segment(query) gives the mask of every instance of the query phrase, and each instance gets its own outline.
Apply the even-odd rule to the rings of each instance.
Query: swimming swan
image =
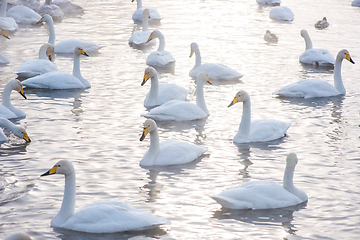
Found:
[[[0,12],[0,27],[1,27],[5,30],[10,31],[12,32],[17,30],[18,28],[18,26],[14,18],[6,16],[7,4],[7,0],[0,0],[1,1]]]
[[[147,67],[144,73],[144,77],[141,86],[142,86],[151,78],[151,86],[149,92],[148,92],[144,101],[144,105],[146,108],[158,106],[163,104],[171,100],[180,100],[185,101],[190,90],[188,90],[174,83],[164,83],[158,84],[158,78],[157,71],[152,67]]]
[[[143,19],[143,12],[145,8],[142,7],[142,0],[137,0],[137,8],[134,12],[132,16],[133,21],[136,23],[141,22]],[[149,18],[150,22],[159,23],[161,19],[161,17],[157,10],[152,8],[146,8],[149,10],[150,14]],[[136,0],[132,0],[133,3]]]
[[[16,136],[23,139],[27,142],[31,142],[31,141],[26,131],[23,127],[14,125],[12,122],[5,118],[1,117],[0,118],[0,127],[5,128],[9,130]],[[0,129],[0,142],[4,142],[9,140],[8,139],[1,128]]]
[[[302,63],[315,65],[326,66],[333,66],[335,62],[335,59],[329,51],[325,49],[319,49],[313,48],[312,42],[307,31],[305,30],[301,30],[301,35],[304,39],[306,44],[306,48],[299,58],[299,61]]]
[[[251,109],[250,96],[245,90],[241,90],[237,92],[233,100],[228,107],[229,107],[239,102],[243,102],[243,109],[242,118],[240,124],[239,129],[236,135],[234,136],[233,141],[237,143],[262,142],[269,141],[284,137],[288,128],[289,128],[292,123],[275,120],[262,119],[251,121]]]
[[[42,16],[46,15],[44,14],[49,14],[53,19],[53,20],[57,22],[61,22],[64,16],[64,13],[58,5],[52,4],[52,0],[45,0],[45,3],[38,8],[37,12]],[[39,17],[37,20],[38,21]]]
[[[56,0],[51,3],[52,4],[59,6],[60,8],[66,16],[72,16],[82,14],[84,13],[85,9],[79,5],[67,0]]]
[[[14,18],[17,24],[36,24],[41,17],[39,14],[32,9],[28,7],[21,5],[17,5],[8,10],[6,14],[8,18],[9,17],[10,17]]]
[[[260,5],[266,5],[273,6],[277,6],[281,4],[281,0],[256,0],[256,2]]]
[[[277,38],[276,34],[270,32],[270,30],[266,30],[266,32],[264,36],[264,40],[269,43],[277,43],[278,41],[278,36]]]
[[[294,15],[290,8],[283,6],[278,6],[274,7],[270,10],[269,15],[270,19],[274,20],[287,21],[293,21],[294,19]]]
[[[151,33],[152,32],[148,30],[149,9],[144,9],[143,13],[142,30],[134,32],[130,38],[128,39],[130,45],[134,47],[143,47],[149,44],[155,44],[155,41],[151,41],[147,43],[147,41]]]
[[[165,45],[165,39],[162,33],[158,30],[154,30],[150,35],[148,39],[147,43],[156,38],[160,39],[159,40],[159,46],[157,50],[158,51],[151,52],[147,58],[146,63],[148,65],[156,68],[157,67],[173,67],[175,64],[175,60],[171,54],[171,53],[165,50],[164,51]]]
[[[276,182],[269,180],[250,181],[238,186],[226,190],[215,196],[210,196],[225,208],[232,209],[267,209],[282,208],[299,204],[308,200],[308,197],[306,193],[300,189],[296,188],[293,183],[293,178],[295,167],[298,162],[297,154],[289,153],[286,159],[286,166],[283,179],[283,184],[282,186]]]
[[[314,79],[305,79],[288,85],[272,93],[273,95],[277,95],[281,97],[295,97],[306,98],[323,97],[327,97],[334,96],[347,93],[342,81],[341,72],[341,68],[343,59],[347,60],[354,64],[355,63],[352,59],[349,52],[345,49],[339,51],[336,58],[334,70],[334,86],[327,82],[322,80]]]
[[[168,220],[159,218],[149,213],[132,207],[126,203],[115,201],[107,201],[95,202],[87,205],[75,212],[76,190],[76,179],[74,165],[69,161],[65,160],[61,160],[54,165],[49,171],[41,175],[41,177],[54,174],[61,174],[65,175],[65,187],[63,201],[59,212],[51,221],[51,227],[56,227],[68,229],[81,232],[96,233],[111,233],[127,231],[142,230],[152,228],[164,224],[170,224]]]
[[[207,75],[205,72],[201,72],[198,76],[196,83],[197,84],[196,89],[196,104],[184,101],[176,100],[172,100],[167,102],[160,106],[151,109],[148,113],[141,115],[145,117],[160,121],[167,121],[171,120],[176,121],[187,121],[200,119],[205,118],[210,115],[206,105],[203,91],[204,83],[207,82],[211,84]]]
[[[54,47],[52,44],[46,43],[40,47],[39,54],[39,59],[34,59],[28,60],[21,64],[13,74],[17,74],[19,78],[28,78],[43,74],[49,72],[57,71],[57,69],[56,65],[52,62],[51,62],[54,52]]]
[[[325,16],[323,19],[316,22],[314,26],[316,27],[314,28],[322,29],[327,28],[329,26],[329,22],[328,24],[327,20]]]
[[[3,117],[8,119],[17,118],[21,118],[26,117],[26,116],[25,112],[13,106],[10,101],[10,97],[12,90],[14,90],[18,92],[26,99],[27,99],[24,93],[22,84],[19,80],[13,79],[8,82],[5,86],[2,95],[2,101],[0,105],[0,117]]]
[[[29,8],[30,8],[35,11],[40,7],[40,0],[19,0],[15,3],[18,5],[23,5]]]
[[[1,54],[0,55],[0,64],[6,64],[10,63],[10,60],[5,56]],[[10,39],[7,35],[5,31],[1,26],[0,28],[0,34],[5,37],[5,38]]]
[[[65,40],[60,42],[55,45],[55,31],[54,24],[53,20],[51,16],[47,14],[46,14],[37,22],[40,23],[44,22],[48,23],[49,29],[49,38],[48,43],[54,44],[55,48],[55,53],[61,53],[66,54],[73,53],[74,49],[78,46],[82,46],[85,51],[88,52],[94,52],[105,46],[100,46],[95,43],[83,41],[76,39],[71,39]]]
[[[200,146],[185,142],[170,140],[159,142],[159,136],[157,128],[155,121],[151,119],[147,119],[144,124],[143,132],[140,141],[144,140],[148,133],[150,133],[150,146],[140,162],[140,166],[144,167],[151,166],[165,166],[170,165],[185,164],[191,162],[195,160],[208,150],[201,146]]]
[[[210,81],[219,80],[227,80],[231,81],[238,80],[243,76],[242,74],[222,64],[211,63],[207,63],[201,64],[201,56],[199,48],[197,43],[191,43],[190,47],[191,51],[189,57],[191,58],[195,52],[196,61],[194,66],[189,73],[189,74],[192,78],[196,79],[196,78],[200,72],[206,72],[210,80]]]
[[[351,6],[360,7],[360,0],[353,0],[351,4]]]
[[[57,89],[73,89],[90,88],[91,86],[89,81],[82,77],[80,70],[80,55],[88,56],[88,55],[83,48],[78,46],[74,50],[73,75],[66,72],[50,72],[30,78],[22,82],[24,86],[31,88]]]

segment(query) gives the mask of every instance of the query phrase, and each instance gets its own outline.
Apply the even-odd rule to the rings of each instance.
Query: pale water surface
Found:
[[[13,136],[10,142],[0,145],[0,239],[18,230],[26,232],[36,239],[141,239],[154,237],[164,239],[353,239],[359,238],[360,211],[359,192],[360,187],[359,124],[360,98],[359,69],[360,59],[359,36],[360,8],[351,7],[351,0],[308,1],[283,0],[282,5],[291,8],[295,16],[294,21],[288,23],[272,21],[268,18],[270,7],[261,8],[252,0],[181,0],[144,0],[142,5],[157,8],[163,18],[159,27],[166,39],[166,48],[176,59],[175,73],[163,73],[159,75],[160,82],[174,82],[192,90],[188,101],[195,101],[195,83],[188,75],[195,62],[194,58],[189,59],[191,42],[197,42],[201,50],[203,61],[223,63],[245,74],[241,84],[204,86],[206,102],[211,115],[204,121],[179,124],[171,123],[159,123],[160,140],[173,139],[191,142],[208,148],[207,154],[200,160],[186,166],[151,170],[140,168],[139,162],[149,145],[149,139],[139,142],[144,119],[139,115],[146,112],[142,102],[151,84],[140,87],[147,55],[158,46],[143,50],[132,49],[126,42],[136,28],[131,17],[137,5],[129,0],[88,1],[75,0],[87,10],[81,17],[67,18],[55,25],[58,41],[73,38],[92,41],[105,46],[97,53],[81,59],[82,75],[91,82],[92,87],[84,91],[26,91],[27,101],[16,93],[12,93],[12,103],[27,112],[27,117],[16,122],[26,128],[32,140],[27,146]],[[60,208],[64,186],[64,176],[57,175],[39,179],[40,175],[49,169],[60,159],[72,160],[77,172],[77,209],[94,201],[111,200],[124,201],[138,208],[170,220],[172,224],[151,231],[100,235],[80,233],[50,228],[50,221]],[[281,183],[287,155],[290,151],[296,153],[299,159],[294,178],[295,185],[308,193],[309,201],[305,204],[284,209],[260,211],[227,211],[208,196],[253,179],[271,179]],[[306,47],[300,29],[307,29],[315,47],[326,48],[335,56],[340,49],[347,48],[356,64],[343,61],[342,75],[347,92],[346,96],[321,99],[279,99],[272,96],[272,92],[287,84],[306,78],[314,77],[333,82],[333,71],[305,68],[297,60]],[[253,119],[266,118],[290,121],[292,125],[285,138],[268,143],[235,145],[232,140],[241,119],[241,104],[226,108],[239,89],[245,89],[251,96]],[[9,35],[11,40],[0,38],[0,52],[10,58],[11,64],[0,67],[1,87],[16,76],[12,73],[23,61],[38,57],[38,49],[48,38],[46,26],[21,26],[17,32]],[[56,55],[56,63],[60,71],[72,72],[72,57]],[[262,38],[267,28],[279,36],[278,44],[266,44]],[[331,26],[325,30],[314,29],[314,23],[326,16]]]

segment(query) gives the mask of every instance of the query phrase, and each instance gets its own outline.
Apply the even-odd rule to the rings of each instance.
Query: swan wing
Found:
[[[150,66],[161,67],[166,66],[169,64],[173,64],[175,63],[175,59],[173,57],[170,52],[164,50],[162,51],[155,51],[149,54],[148,58],[147,56],[146,64]]]
[[[85,88],[85,87],[78,78],[75,77],[71,74],[64,72],[51,72],[47,73],[30,78],[22,82],[23,85],[30,88],[56,89],[72,89]]]
[[[7,11],[6,16],[9,17],[14,18],[16,22],[16,23],[23,24],[36,24],[41,18],[41,16],[33,10],[31,8],[21,5],[16,5],[18,6],[13,7]]]
[[[18,28],[18,26],[14,18],[10,17],[0,17],[0,28],[1,26],[4,30],[11,31],[16,31]]]
[[[313,64],[317,63],[320,65],[332,64],[333,66],[335,63],[335,59],[329,51],[325,49],[307,49],[309,50],[305,50],[303,54],[299,57],[299,61],[306,64]]]
[[[148,92],[144,101],[144,106],[147,107],[152,107],[161,105],[169,101],[174,100],[178,100],[185,101],[190,91],[189,89],[186,89],[174,83],[161,83],[159,85],[157,102],[153,101],[153,99],[150,99],[150,91]]]
[[[24,78],[28,78],[49,72],[57,71],[57,68],[55,64],[48,60],[44,59],[33,59],[26,61],[18,67],[14,74],[16,74],[20,77]]]
[[[147,44],[147,42],[151,33],[151,31],[137,31],[132,34],[132,35],[129,39],[129,44],[139,45],[143,45]],[[151,41],[148,43],[155,43],[155,41]]]
[[[285,122],[277,120],[261,119],[257,120],[255,120],[251,122],[249,138],[251,142],[260,142],[269,141],[281,138],[285,136],[288,129],[291,125],[291,123],[289,122]]]
[[[89,42],[76,39],[70,39],[59,42],[55,46],[55,53],[73,54],[74,50],[77,46],[81,46],[84,50],[84,51],[88,53],[97,51],[104,46],[97,45],[96,43]]]
[[[227,66],[222,64],[210,63],[205,63],[194,69],[190,71],[190,76],[195,79],[196,79],[198,74],[201,72],[205,72],[207,73],[210,80],[236,80],[240,79],[243,75],[235,70],[234,70]]]

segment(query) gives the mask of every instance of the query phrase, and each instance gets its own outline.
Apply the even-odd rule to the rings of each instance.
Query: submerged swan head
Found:
[[[199,48],[197,43],[191,43],[190,48],[191,50],[189,58],[190,57],[191,58],[196,50],[200,49]]]
[[[60,160],[48,171],[41,175],[41,177],[44,176],[55,174],[62,174],[66,176],[70,175],[75,172],[74,166],[73,165],[70,161],[66,160]]]
[[[297,155],[295,153],[292,153],[288,154],[288,155],[286,159],[286,166],[287,168],[291,167],[289,168],[293,168],[297,165],[298,161]]]
[[[148,80],[157,75],[157,71],[152,67],[147,67],[144,72],[144,76],[143,80],[141,84],[142,87]]]
[[[230,104],[227,106],[229,107],[235,104],[235,103],[248,101],[250,98],[249,94],[245,91],[243,90],[241,90],[237,92],[234,98]]]
[[[157,129],[157,126],[155,121],[151,119],[148,119],[144,122],[143,127],[143,131],[142,135],[140,139],[140,141],[143,141],[148,133],[152,132],[153,130]]]
[[[352,60],[352,59],[349,52],[347,51],[349,50],[343,49],[342,50],[338,52],[336,60],[337,59],[345,59],[354,64],[356,63]]]
[[[10,39],[7,35],[5,31],[2,27],[0,27],[0,31],[1,35],[8,39]]]

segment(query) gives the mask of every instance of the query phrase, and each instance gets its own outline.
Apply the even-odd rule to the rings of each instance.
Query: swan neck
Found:
[[[243,137],[248,138],[250,133],[251,121],[251,103],[249,98],[248,100],[244,101],[243,103],[243,107],[242,118],[239,127],[239,132]]]
[[[150,132],[150,146],[148,150],[148,153],[151,157],[152,155],[151,161],[155,161],[156,158],[160,150],[160,144],[158,131],[159,130],[155,129],[154,130]],[[155,162],[153,162],[149,164],[153,164]]]
[[[342,58],[339,56],[338,55],[335,62],[334,71],[334,85],[336,89],[341,93],[339,94],[345,94],[346,92],[345,88],[342,81],[341,71],[342,63],[343,58]]]
[[[14,124],[13,124],[8,120],[5,118],[0,118],[0,127],[2,127],[8,129],[13,132],[14,128]]]
[[[295,187],[293,183],[293,178],[295,166],[286,166],[283,179],[283,187],[290,192],[293,193],[295,192]]]
[[[52,19],[51,17],[49,21],[47,21],[49,30],[49,38],[48,43],[49,43],[55,46],[55,32],[54,23]]]
[[[11,109],[15,107],[11,104],[10,99],[11,92],[13,89],[12,84],[6,84],[3,91],[2,98],[2,104],[9,109]]]
[[[204,89],[204,82],[202,80],[198,79],[197,78],[196,95],[196,105],[200,107],[208,116],[209,114],[209,112],[206,105],[204,94],[203,87]]]
[[[74,54],[73,70],[73,76],[74,76],[80,80],[83,78],[80,71],[80,54]]]
[[[48,59],[46,51],[47,49],[43,47],[41,47],[39,51],[39,59]]]
[[[158,91],[159,87],[158,78],[156,75],[151,78],[151,85],[149,93],[149,98],[151,99],[155,99],[156,101],[155,100],[155,105],[157,105],[158,99]]]
[[[142,1],[141,0],[137,0],[137,9],[143,8],[142,7]]]
[[[159,42],[159,46],[157,50],[158,51],[163,51],[165,48],[165,39],[163,35],[161,34],[158,35]]]
[[[308,34],[306,34],[302,37],[304,37],[306,45],[306,50],[314,48],[313,47],[312,42]]]
[[[196,57],[195,65],[193,69],[194,69],[200,66],[202,61],[200,51],[197,47],[194,52],[195,52],[195,59]]]
[[[148,24],[149,26],[148,21],[149,17],[148,14],[143,14],[142,29],[142,31],[148,31]]]
[[[1,0],[0,13],[0,17],[6,17],[7,2],[7,0]]]
[[[62,224],[63,223],[74,214],[75,210],[76,196],[76,179],[75,172],[73,172],[69,175],[65,175],[65,186],[63,199],[62,204],[60,210],[53,220],[56,221],[56,225]]]

